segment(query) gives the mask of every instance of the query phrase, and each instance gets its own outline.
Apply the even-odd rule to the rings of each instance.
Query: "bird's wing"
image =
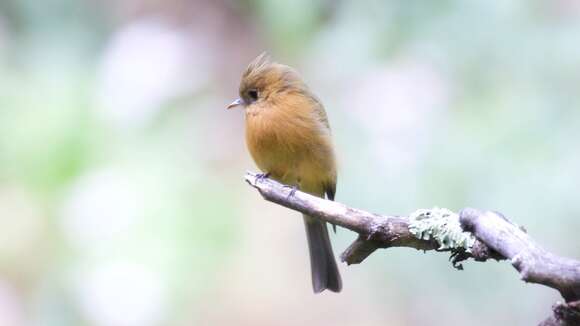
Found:
[[[323,105],[322,104],[319,99],[314,96],[315,95],[310,95],[311,100],[316,104],[313,106],[314,110],[313,111],[317,119],[330,131],[330,127],[327,115]]]

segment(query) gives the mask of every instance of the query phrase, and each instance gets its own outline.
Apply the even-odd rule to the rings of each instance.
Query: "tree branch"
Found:
[[[572,301],[580,299],[580,261],[557,256],[545,250],[536,243],[525,233],[498,213],[490,212],[484,212],[474,209],[464,209],[460,214],[461,223],[467,231],[471,232],[494,250],[510,260],[515,269],[519,272],[522,280],[526,282],[541,284],[557,289],[566,301]]]
[[[431,250],[452,252],[450,259],[455,267],[461,269],[459,262],[472,258],[477,261],[509,259],[512,265],[520,274],[521,279],[526,282],[541,284],[558,290],[567,303],[558,303],[553,306],[554,315],[544,321],[540,325],[573,325],[580,324],[580,261],[568,258],[560,257],[543,249],[528,236],[525,231],[499,213],[468,208],[462,210],[459,214],[459,220],[463,229],[475,236],[475,242],[467,250],[463,248],[440,249],[442,244],[432,238],[418,237],[409,229],[413,222],[408,216],[380,215],[349,207],[340,203],[324,199],[299,191],[292,194],[292,188],[267,178],[261,178],[249,171],[244,178],[249,184],[258,190],[264,199],[342,227],[357,233],[358,237],[345,251],[341,256],[342,261],[350,265],[360,263],[378,248],[407,247],[423,250]]]

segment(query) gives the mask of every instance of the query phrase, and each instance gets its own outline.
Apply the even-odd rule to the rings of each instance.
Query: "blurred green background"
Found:
[[[466,206],[499,210],[525,227],[540,243],[559,254],[579,258],[580,104],[580,1],[371,1],[27,0],[0,0],[0,326],[64,326],[69,325],[138,326],[159,325],[533,325],[546,317],[559,294],[545,287],[523,284],[508,262],[467,263],[463,272],[455,271],[443,255],[400,249],[378,251],[360,266],[340,266],[345,286],[341,294],[312,295],[305,238],[300,215],[264,201],[242,179],[245,170],[255,170],[243,141],[243,111],[225,111],[225,106],[236,97],[240,74],[251,59],[266,49],[276,60],[295,66],[326,105],[340,161],[337,201],[376,212],[401,214],[438,205],[456,210]],[[341,229],[332,239],[337,256],[356,237],[353,233]]]

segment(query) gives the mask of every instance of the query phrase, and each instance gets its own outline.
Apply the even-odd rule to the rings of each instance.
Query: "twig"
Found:
[[[580,261],[557,256],[540,247],[520,228],[499,213],[466,208],[458,214],[463,230],[471,233],[477,238],[469,250],[439,250],[440,244],[433,239],[419,239],[408,229],[412,221],[406,216],[380,215],[349,207],[343,204],[327,200],[298,191],[291,195],[292,189],[268,178],[257,178],[256,174],[248,172],[245,177],[246,181],[260,192],[264,199],[318,218],[327,222],[344,227],[359,234],[358,238],[349,246],[341,256],[342,261],[350,265],[360,263],[378,248],[407,247],[424,250],[451,251],[451,260],[454,266],[461,268],[458,263],[470,258],[479,261],[509,259],[524,281],[544,285],[558,290],[566,302],[553,305],[554,315],[542,322],[542,326],[561,325],[580,325]]]

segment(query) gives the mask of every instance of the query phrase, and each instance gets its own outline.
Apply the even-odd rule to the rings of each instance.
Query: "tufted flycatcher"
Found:
[[[337,176],[335,158],[329,124],[324,107],[293,68],[282,64],[271,62],[267,54],[263,53],[251,62],[243,74],[239,89],[240,98],[229,104],[228,109],[240,106],[245,108],[245,134],[247,147],[257,166],[266,175],[282,183],[319,197],[334,200]],[[303,215],[310,256],[313,289],[316,294],[328,289],[334,292],[341,292],[342,282],[332,250],[326,222],[310,216]]]

